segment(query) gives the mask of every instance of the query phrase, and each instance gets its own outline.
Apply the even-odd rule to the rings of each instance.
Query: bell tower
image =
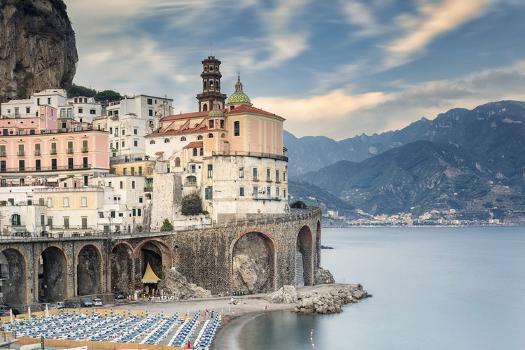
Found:
[[[203,92],[197,95],[197,99],[199,104],[199,111],[210,111],[214,109],[223,109],[226,97],[226,95],[220,92],[221,83],[220,81],[222,76],[220,72],[220,67],[221,61],[212,56],[209,56],[202,61],[203,69],[201,75],[203,82]]]

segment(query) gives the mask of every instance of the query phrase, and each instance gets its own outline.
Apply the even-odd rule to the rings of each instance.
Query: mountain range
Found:
[[[465,217],[484,217],[498,213],[524,211],[525,205],[525,103],[516,101],[500,101],[479,106],[471,110],[459,108],[440,114],[434,120],[422,119],[402,129],[369,136],[363,135],[339,141],[323,137],[309,137],[297,138],[288,133],[284,137],[290,160],[289,169],[292,181],[300,183],[303,189],[311,184],[335,196],[351,206],[372,214],[392,214],[404,212],[419,214],[434,209],[453,209]],[[293,189],[295,185],[291,185],[290,195],[294,194]]]

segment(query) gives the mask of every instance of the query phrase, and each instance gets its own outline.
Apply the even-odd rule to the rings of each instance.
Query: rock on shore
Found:
[[[165,278],[160,281],[158,285],[159,290],[163,290],[165,296],[172,297],[176,300],[182,300],[196,298],[207,298],[211,297],[211,292],[205,289],[187,281],[186,277],[179,272],[174,268],[172,268],[165,272]]]
[[[292,303],[296,303],[298,300],[297,292],[295,287],[291,285],[286,285],[274,292],[269,294],[266,299],[271,302],[274,303],[286,303],[290,304]]]
[[[329,270],[320,267],[316,269],[314,278],[316,286],[318,284],[334,284],[335,280],[333,276]]]
[[[299,292],[299,300],[295,308],[295,312],[306,314],[319,314],[338,313],[342,311],[343,304],[355,303],[359,300],[368,296],[367,292],[363,289],[361,285],[347,285],[345,286],[333,286],[329,289],[325,291],[319,291],[307,292],[303,294]]]

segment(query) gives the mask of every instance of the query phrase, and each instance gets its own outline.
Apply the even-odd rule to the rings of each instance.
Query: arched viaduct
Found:
[[[251,293],[275,290],[286,284],[296,284],[298,280],[307,285],[314,284],[314,273],[320,262],[320,244],[321,240],[320,209],[296,210],[287,215],[240,221],[221,226],[164,233],[149,233],[136,236],[113,236],[50,238],[18,238],[0,237],[0,273],[2,280],[2,302],[15,308],[23,305],[72,299],[85,295],[103,294],[117,291],[126,292],[141,288],[141,279],[147,264],[161,279],[167,268],[175,267],[192,282],[210,290],[215,294],[236,291]]]

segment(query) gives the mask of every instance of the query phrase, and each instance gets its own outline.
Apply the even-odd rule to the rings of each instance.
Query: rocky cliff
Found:
[[[18,97],[25,97],[34,92],[49,88],[69,88],[74,76],[78,59],[74,32],[66,11],[66,6],[62,0],[0,0],[0,101]]]

